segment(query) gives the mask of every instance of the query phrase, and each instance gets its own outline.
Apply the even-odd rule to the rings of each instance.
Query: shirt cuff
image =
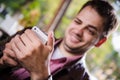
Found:
[[[49,75],[48,78],[48,80],[53,80],[52,77],[52,75]]]

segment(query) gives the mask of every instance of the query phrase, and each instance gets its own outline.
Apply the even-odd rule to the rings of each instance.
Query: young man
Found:
[[[101,0],[91,0],[86,3],[72,21],[66,31],[65,34],[64,38],[55,42],[55,45],[53,45],[54,41],[52,32],[51,34],[50,32],[48,36],[48,41],[46,45],[42,44],[40,40],[34,33],[34,32],[29,29],[27,29],[24,33],[20,35],[16,35],[9,43],[7,43],[5,48],[3,52],[4,53],[0,60],[1,66],[12,66],[11,69],[8,69],[9,72],[7,72],[3,71],[1,78],[5,80],[5,76],[7,76],[7,79],[16,80],[30,80],[28,79],[35,80],[48,80],[49,74],[53,76],[49,78],[55,80],[91,80],[91,77],[84,65],[84,56],[88,50],[95,46],[98,47],[105,42],[108,37],[117,27],[117,21],[113,8],[108,2]],[[50,59],[47,61],[49,54],[51,55]],[[50,70],[47,68],[49,65]]]

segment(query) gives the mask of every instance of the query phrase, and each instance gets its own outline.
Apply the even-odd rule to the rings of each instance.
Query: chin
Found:
[[[65,45],[63,46],[69,50],[73,50],[77,48],[78,47],[74,45],[76,44],[68,43],[68,42],[64,44]]]

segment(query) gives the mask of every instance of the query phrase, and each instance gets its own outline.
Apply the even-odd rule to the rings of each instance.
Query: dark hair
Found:
[[[83,6],[79,12],[87,6],[90,6],[97,11],[97,13],[105,19],[105,21],[103,25],[104,25],[103,34],[102,38],[103,37],[106,36],[116,29],[117,27],[117,21],[116,14],[115,14],[113,6],[108,2],[104,0],[91,0],[89,1],[83,5]]]

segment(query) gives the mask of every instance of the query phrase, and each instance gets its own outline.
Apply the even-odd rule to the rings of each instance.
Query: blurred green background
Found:
[[[58,11],[58,7],[59,8],[62,1],[64,2],[64,0],[0,0],[0,5],[4,5],[5,12],[13,17],[17,14],[18,17],[19,15],[19,19],[17,19],[18,23],[24,27],[32,26],[36,25],[43,29],[43,30],[47,32],[51,25],[53,18],[54,20],[55,15]],[[95,48],[89,51],[87,55],[86,56],[86,61],[88,68],[93,75],[100,80],[120,80],[120,75],[119,77],[120,71],[120,52],[116,51],[112,43],[113,35],[111,35],[107,42],[100,47],[99,48]],[[61,38],[64,34],[64,32],[67,27],[71,21],[77,13],[81,7],[87,0],[71,0],[71,1],[61,20],[60,22],[59,20],[59,25],[55,28],[54,33],[55,31],[55,37],[57,38]],[[116,0],[109,0],[110,3],[115,6],[117,12],[118,18],[120,15],[120,3]],[[4,20],[5,19],[5,15],[1,14],[0,13],[0,17]],[[120,28],[115,32],[120,33]],[[120,45],[119,43],[116,44]],[[119,37],[120,35],[120,34],[118,35]],[[117,9],[116,7],[117,4]]]

